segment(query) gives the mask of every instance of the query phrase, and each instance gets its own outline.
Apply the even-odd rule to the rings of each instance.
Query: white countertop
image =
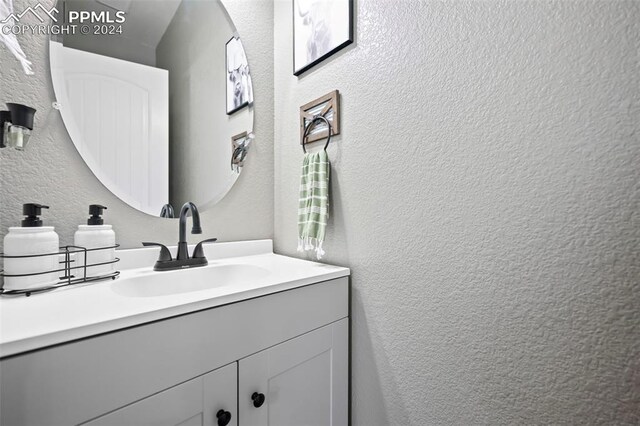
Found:
[[[265,274],[259,278],[237,283],[223,283],[207,289],[160,296],[144,297],[124,296],[113,290],[114,285],[137,276],[156,274],[176,274],[176,286],[180,285],[179,279],[181,271],[156,272],[152,270],[159,248],[149,248],[118,251],[120,276],[117,280],[107,280],[68,287],[28,297],[0,297],[0,358],[96,335],[200,310],[214,307],[349,275],[349,269],[273,254],[271,240],[255,241],[210,244],[206,246],[205,252],[210,265],[197,269],[214,268],[221,265],[252,265],[265,269]]]

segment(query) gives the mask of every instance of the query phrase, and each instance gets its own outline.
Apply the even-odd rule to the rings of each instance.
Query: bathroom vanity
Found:
[[[0,424],[5,425],[207,425],[348,425],[349,332],[348,269],[274,255],[270,240],[235,243],[222,243],[205,246],[209,266],[180,271],[152,272],[158,249],[120,250],[122,275],[116,280],[95,283],[34,296],[0,300]]]

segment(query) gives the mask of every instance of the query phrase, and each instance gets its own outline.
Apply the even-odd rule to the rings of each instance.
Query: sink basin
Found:
[[[199,291],[239,284],[249,281],[266,277],[270,271],[258,266],[242,264],[225,264],[223,265],[212,265],[204,267],[163,272],[155,272],[149,271],[128,277],[123,277],[112,285],[113,291],[120,295],[132,297],[154,297]]]

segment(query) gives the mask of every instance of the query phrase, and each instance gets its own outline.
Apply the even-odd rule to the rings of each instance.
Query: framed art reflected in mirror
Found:
[[[234,36],[226,43],[225,52],[227,78],[226,83],[226,96],[227,114],[229,115],[253,103],[252,83],[247,59],[243,45],[239,37]]]

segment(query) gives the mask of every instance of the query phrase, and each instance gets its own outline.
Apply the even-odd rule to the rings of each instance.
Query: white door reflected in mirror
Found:
[[[231,167],[234,149],[234,138],[245,132],[251,134],[253,125],[253,90],[246,56],[234,26],[220,0],[135,0],[115,2],[91,0],[61,0],[58,4],[59,22],[67,22],[85,12],[85,16],[125,16],[123,22],[94,26],[108,30],[51,36],[50,61],[53,85],[64,123],[77,150],[94,175],[115,195],[136,209],[158,217],[165,205],[180,206],[189,200],[206,209],[223,198],[236,181],[241,167]],[[238,40],[233,44],[242,63],[243,102],[228,108],[229,65],[226,50],[229,40]]]

